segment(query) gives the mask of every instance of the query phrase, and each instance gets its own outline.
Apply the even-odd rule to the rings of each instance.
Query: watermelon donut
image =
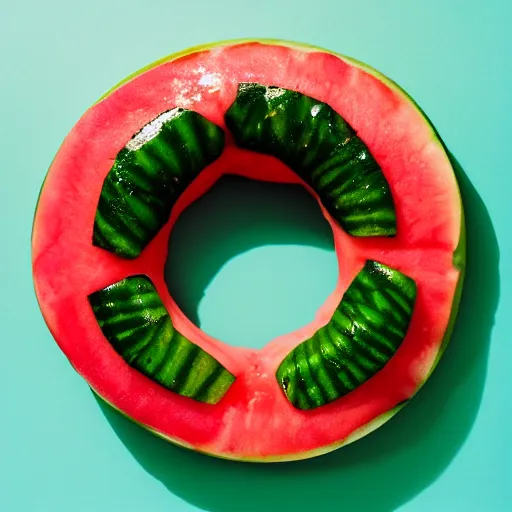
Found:
[[[146,429],[181,446],[223,458],[254,461],[281,461],[315,456],[358,439],[384,423],[415,395],[434,369],[449,339],[461,295],[465,256],[464,220],[458,185],[442,142],[420,108],[394,83],[366,65],[321,49],[275,41],[241,41],[191,49],[163,60],[127,78],[93,105],[73,128],[56,155],[42,187],[33,228],[33,273],[38,301],[50,331],[75,369],[101,398]],[[335,291],[322,306],[313,322],[256,350],[232,347],[207,335],[187,319],[168,292],[163,275],[169,233],[181,212],[227,173],[259,180],[301,184],[315,197],[333,233],[340,274]]]

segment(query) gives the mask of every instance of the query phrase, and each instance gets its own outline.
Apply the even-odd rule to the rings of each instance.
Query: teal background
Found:
[[[505,1],[432,0],[424,2],[368,0],[260,1],[206,0],[99,1],[77,2],[50,0],[43,2],[2,2],[0,9],[0,135],[2,192],[0,222],[2,231],[0,314],[2,328],[0,367],[0,511],[162,511],[259,512],[323,510],[368,511],[504,511],[512,508],[512,472],[510,374],[512,355],[509,324],[512,301],[510,205],[512,146],[511,2]],[[469,254],[467,285],[453,341],[433,377],[410,406],[375,434],[334,454],[306,462],[283,465],[239,465],[185,452],[151,436],[96,401],[84,382],[72,370],[47,331],[33,294],[30,264],[30,234],[33,211],[44,174],[65,135],[93,101],[124,76],[158,58],[188,46],[221,39],[255,36],[297,40],[323,46],[369,63],[399,82],[429,113],[457,162],[467,210]],[[334,285],[337,270],[330,235],[315,205],[300,190],[228,180],[182,218],[170,243],[175,249],[166,273],[184,310],[207,331],[233,343],[260,346],[269,338],[307,323]]]

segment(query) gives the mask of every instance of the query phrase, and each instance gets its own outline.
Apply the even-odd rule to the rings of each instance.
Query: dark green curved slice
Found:
[[[295,91],[253,83],[241,83],[236,99],[225,115],[226,124],[233,134],[236,143],[241,147],[277,157],[286,164],[316,190],[324,206],[344,229],[353,236],[392,236],[396,234],[396,215],[390,188],[379,166],[366,146],[347,122],[328,105]]]
[[[176,330],[152,282],[146,276],[140,275],[127,278],[90,295],[89,300],[102,331],[115,350],[128,364],[159,384],[183,396],[211,404],[217,403],[225,394],[236,378],[215,359]]]
[[[405,337],[413,311],[416,295],[416,285],[414,281],[400,272],[377,262],[369,260],[353,281],[344,295],[330,322],[288,354],[277,370],[276,376],[281,387],[290,402],[299,409],[312,409],[333,401],[353,390],[383,368],[395,353]]]
[[[104,182],[98,204],[94,225],[93,244],[125,258],[136,258],[168,220],[173,206],[180,195],[200,171],[219,157],[224,147],[224,131],[196,112],[176,108],[162,114],[142,128],[118,154]]]

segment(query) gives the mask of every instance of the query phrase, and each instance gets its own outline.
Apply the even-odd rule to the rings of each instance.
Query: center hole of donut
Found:
[[[294,331],[312,321],[317,311],[336,286],[338,267],[331,228],[323,216],[316,200],[300,185],[266,183],[233,176],[224,176],[201,198],[185,210],[176,223],[171,233],[165,271],[165,278],[170,294],[187,317],[209,335],[235,346],[261,348],[275,337]]]

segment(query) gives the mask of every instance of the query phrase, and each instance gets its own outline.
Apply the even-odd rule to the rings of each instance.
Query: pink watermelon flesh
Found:
[[[348,59],[316,49],[275,43],[241,42],[199,50],[159,63],[110,92],[84,115],[69,134],[51,166],[40,197],[33,230],[33,270],[37,296],[48,327],[75,369],[104,400],[154,433],[181,445],[219,457],[262,461],[299,459],[325,452],[356,439],[377,427],[417,392],[435,366],[456,308],[462,276],[453,259],[463,260],[463,219],[459,192],[449,159],[433,130],[416,105],[400,89],[378,73]],[[339,279],[334,293],[323,304],[314,321],[295,332],[274,339],[262,351],[231,347],[206,335],[183,315],[169,294],[163,276],[169,233],[180,213],[226,173],[257,179],[287,183],[302,183],[298,176],[275,158],[236,148],[227,130],[226,147],[221,157],[200,174],[179,199],[167,224],[136,260],[125,260],[91,244],[97,201],[105,178],[118,152],[140,128],[164,111],[179,106],[195,110],[225,130],[224,114],[234,100],[239,82],[258,82],[295,90],[329,104],[354,127],[380,165],[392,191],[397,213],[397,236],[393,238],[357,238],[346,235],[323,208],[323,212],[333,231],[339,262]],[[406,338],[388,365],[361,386],[334,402],[310,411],[300,411],[289,404],[274,375],[282,359],[296,346],[329,321],[346,288],[368,259],[380,261],[410,276],[418,286],[416,305]],[[134,274],[146,274],[153,281],[177,329],[223,364],[237,378],[223,399],[216,405],[200,403],[169,391],[127,365],[106,340],[87,301],[88,294]]]

